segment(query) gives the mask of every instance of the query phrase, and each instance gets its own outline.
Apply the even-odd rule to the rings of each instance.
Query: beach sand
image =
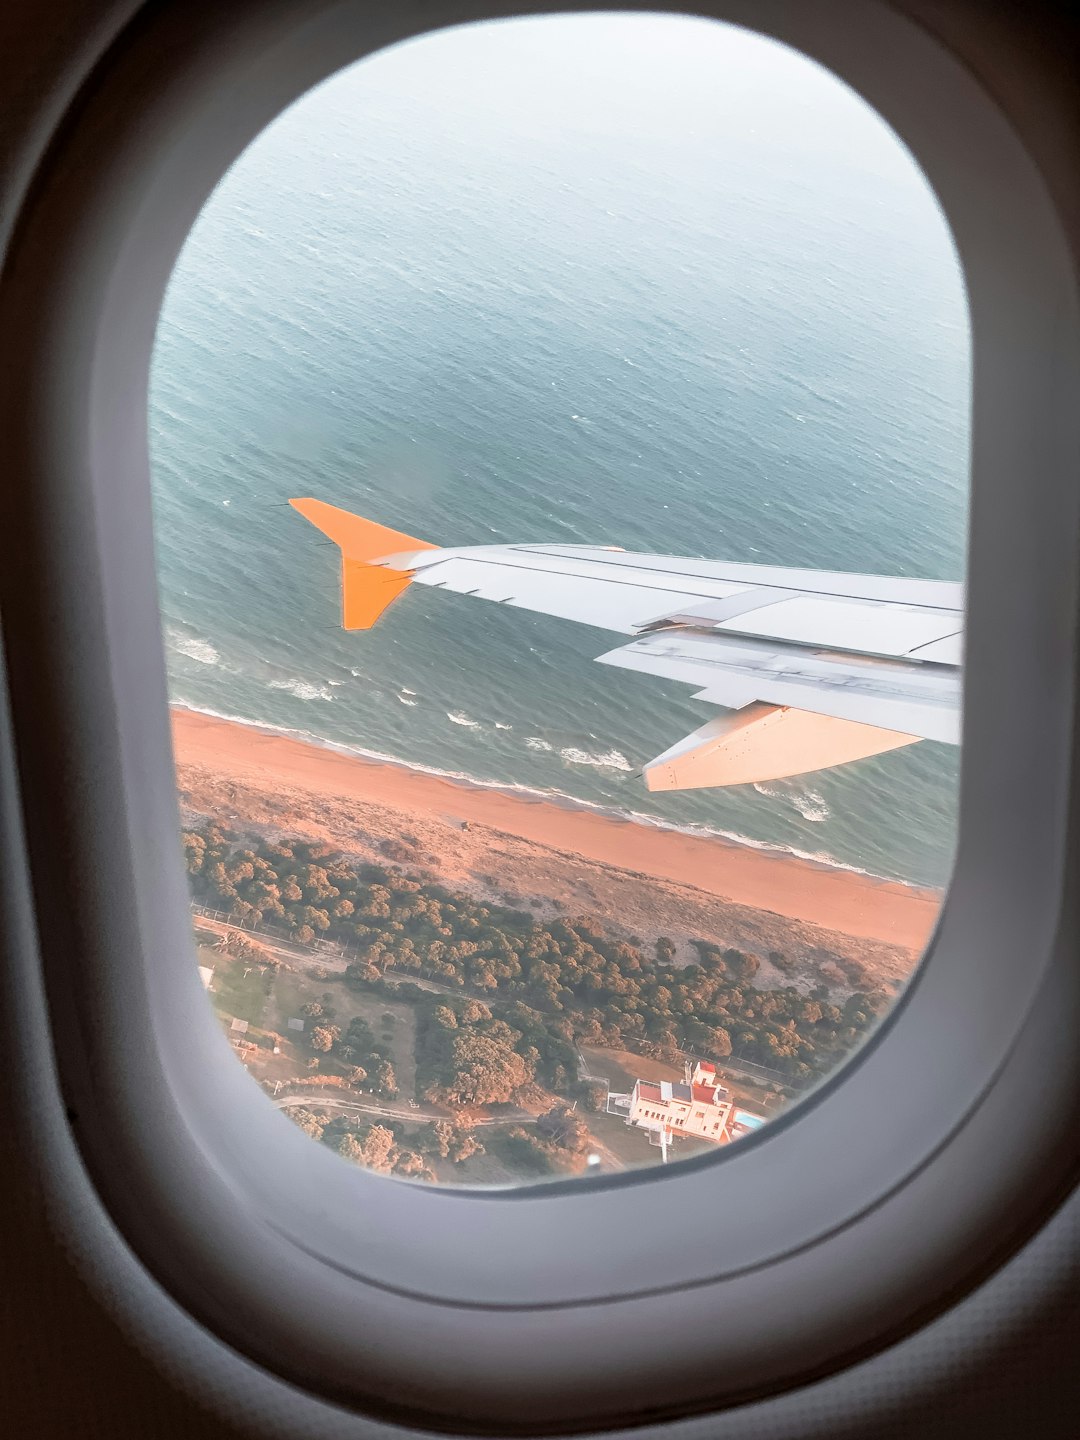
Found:
[[[407,868],[503,902],[531,905],[537,915],[589,913],[606,920],[616,932],[650,941],[663,934],[674,939],[681,959],[696,958],[689,942],[697,937],[766,955],[773,950],[787,957],[786,969],[764,963],[756,984],[827,983],[834,991],[905,980],[928,939],[941,903],[939,893],[709,836],[690,835],[563,803],[443,778],[394,763],[375,761],[204,714],[176,709],[172,721],[181,797],[186,816],[210,815],[231,827],[320,839],[356,856],[386,859],[385,842],[397,840],[405,848],[392,856]]]

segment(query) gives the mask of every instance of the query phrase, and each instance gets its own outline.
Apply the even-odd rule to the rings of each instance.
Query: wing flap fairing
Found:
[[[785,778],[857,760],[915,743],[919,737],[788,707],[756,703],[734,712],[717,716],[644,766],[643,774],[648,790],[655,791],[727,786]]]

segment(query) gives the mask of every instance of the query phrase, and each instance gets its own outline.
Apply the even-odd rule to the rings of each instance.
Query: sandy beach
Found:
[[[349,853],[378,856],[387,839],[403,838],[418,867],[448,883],[486,891],[494,898],[601,915],[629,934],[670,936],[683,945],[696,937],[794,957],[804,979],[832,957],[855,962],[868,972],[864,979],[898,983],[905,978],[929,937],[940,903],[939,893],[713,837],[690,835],[527,795],[495,790],[337,751],[204,714],[175,709],[172,722],[182,802],[188,814],[212,815],[226,823],[327,840]]]

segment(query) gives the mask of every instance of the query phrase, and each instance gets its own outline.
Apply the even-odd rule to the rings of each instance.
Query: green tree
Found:
[[[396,1146],[396,1138],[392,1130],[382,1125],[376,1124],[371,1126],[363,1140],[363,1161],[369,1168],[380,1171],[389,1171],[392,1165]]]
[[[290,1108],[285,1112],[290,1120],[299,1128],[315,1140],[322,1140],[326,1122],[326,1115],[317,1115],[310,1110],[303,1108]]]
[[[311,1033],[310,1040],[312,1049],[325,1053],[331,1051],[335,1042],[340,1036],[340,1031],[338,1027],[333,1025],[322,1025],[314,1028]]]

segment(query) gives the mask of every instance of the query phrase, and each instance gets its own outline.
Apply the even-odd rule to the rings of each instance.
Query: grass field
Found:
[[[253,967],[222,952],[199,947],[198,955],[200,964],[214,969],[211,996],[215,1009],[224,1020],[234,1018],[246,1021],[252,1026],[261,1028],[267,1007],[269,989],[266,977],[258,967]]]

